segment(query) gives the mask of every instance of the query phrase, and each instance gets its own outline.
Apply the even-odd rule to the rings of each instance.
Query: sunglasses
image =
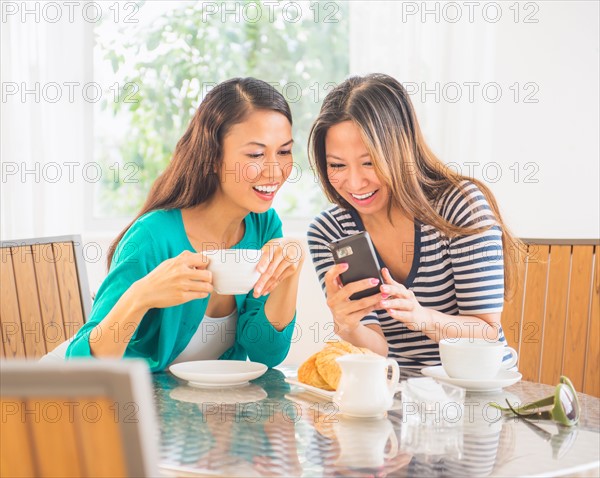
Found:
[[[506,400],[508,408],[503,407],[496,403],[492,402],[489,405],[504,412],[512,412],[520,418],[533,419],[550,419],[564,426],[573,426],[578,423],[580,416],[580,406],[577,393],[571,381],[565,376],[560,376],[560,383],[556,385],[554,394],[540,400],[515,408]],[[540,408],[553,405],[551,410],[539,411]],[[537,410],[532,413],[528,413],[533,410]]]

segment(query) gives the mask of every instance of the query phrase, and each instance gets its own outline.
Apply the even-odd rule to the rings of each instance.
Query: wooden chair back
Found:
[[[507,341],[519,351],[519,369],[524,379],[552,385],[557,383],[560,375],[569,376],[577,390],[595,396],[600,396],[600,241],[544,240],[529,239],[523,241],[529,246],[525,256],[511,258],[518,263],[519,286],[514,294],[505,300],[502,322]]]
[[[157,438],[156,422],[152,400],[152,390],[147,364],[133,361],[70,361],[58,364],[38,363],[19,359],[3,363],[1,371],[0,407],[2,418],[0,430],[0,476],[21,477],[125,477],[156,476]]]
[[[0,242],[0,280],[2,284],[0,298],[0,359],[24,358],[31,359],[38,359],[75,334],[87,319],[91,306],[91,301],[82,251],[81,236],[61,236],[55,237]]]

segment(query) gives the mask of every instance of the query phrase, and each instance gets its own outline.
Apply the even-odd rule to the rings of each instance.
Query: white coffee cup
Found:
[[[249,249],[221,249],[217,250],[202,251],[202,254],[209,258],[208,270],[212,273],[212,283],[215,292],[222,295],[227,295],[246,294],[252,289],[260,277],[260,273],[256,269],[262,254],[261,250]]]
[[[482,339],[459,338],[461,339],[445,339],[440,341],[439,346],[441,362],[445,372],[449,377],[457,379],[485,380],[495,378],[501,369],[507,369],[516,365],[518,356],[515,349],[506,346],[501,342]],[[503,362],[503,358],[509,352],[512,356],[510,360]]]

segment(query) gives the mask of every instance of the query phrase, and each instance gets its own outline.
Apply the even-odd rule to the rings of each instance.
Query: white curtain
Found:
[[[82,233],[84,225],[84,187],[87,177],[92,177],[92,168],[84,169],[87,162],[91,161],[89,143],[92,104],[85,100],[84,88],[91,80],[91,24],[78,18],[71,22],[67,11],[63,11],[62,18],[53,24],[57,12],[49,8],[45,9],[42,2],[13,2],[18,11],[15,15],[7,15],[1,29],[2,81],[1,142],[0,148],[2,171],[0,213],[0,238],[5,239],[17,239],[55,235]],[[25,8],[32,12],[23,17],[20,10]],[[86,92],[88,98],[92,97],[92,90]]]
[[[599,2],[575,1],[501,2],[413,2],[374,1],[350,3],[350,70],[355,74],[378,72],[391,74],[408,88],[427,142],[440,159],[466,175],[482,179],[496,195],[505,219],[516,234],[522,237],[573,238],[597,238],[600,234],[599,87]]]

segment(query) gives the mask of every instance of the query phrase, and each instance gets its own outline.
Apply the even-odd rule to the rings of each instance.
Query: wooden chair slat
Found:
[[[4,345],[4,339],[2,331],[2,319],[1,317],[2,315],[0,310],[0,359],[4,359],[5,358]]]
[[[0,399],[0,408],[2,411],[2,423],[0,427],[0,476],[5,477],[28,477],[39,476],[34,466],[34,458],[32,455],[32,448],[26,423],[22,418],[22,411],[23,403],[20,398],[7,396]]]
[[[548,384],[557,384],[561,374],[562,368],[563,351],[567,306],[567,299],[571,258],[571,246],[553,245],[550,249],[550,257],[547,296],[543,333],[543,345],[540,382]]]
[[[594,280],[592,288],[592,301],[591,310],[588,327],[588,335],[586,357],[586,364],[584,378],[583,392],[598,397],[600,396],[600,246],[595,246]]]
[[[25,357],[25,352],[21,327],[21,319],[16,288],[11,248],[1,248],[0,279],[2,286],[0,289],[0,323],[2,330],[2,335],[4,354],[6,358],[21,358]]]
[[[55,268],[55,263],[54,250],[51,244],[38,244],[32,246],[33,256],[40,301],[46,347],[49,352],[59,345],[67,339],[65,333]]]
[[[94,477],[127,477],[126,459],[123,453],[123,445],[119,425],[121,421],[118,415],[120,411],[118,405],[102,397],[97,397],[78,401],[85,409],[94,410],[93,416],[76,415],[76,425],[82,449],[82,459],[84,468],[89,473],[92,469]]]
[[[28,410],[35,410],[40,412],[27,415],[26,420],[36,420],[35,425],[31,423],[31,433],[36,462],[38,466],[39,476],[79,477],[84,475],[84,470],[82,470],[80,452],[72,453],[79,445],[75,430],[71,423],[74,415],[82,412],[81,408],[77,407],[77,400],[67,401],[62,397],[57,399],[49,398],[38,398],[25,400]]]
[[[540,374],[540,365],[542,345],[542,328],[546,295],[546,289],[548,266],[549,246],[541,245],[529,246],[526,283],[525,288],[525,297],[519,361],[519,368],[525,380],[538,381]]]
[[[71,337],[77,332],[84,322],[77,272],[75,262],[75,256],[72,243],[53,243],[55,259],[55,264],[64,323],[66,333],[67,337]]]
[[[52,238],[36,238],[0,242],[0,277],[2,284],[0,291],[0,358],[12,359],[17,358],[36,359],[51,351],[76,333],[82,326],[90,309],[89,296],[85,266],[80,250],[81,240],[79,236],[61,236]]]
[[[567,322],[563,363],[563,374],[568,376],[577,390],[581,390],[583,386],[583,380],[585,361],[585,346],[589,313],[592,270],[593,246],[574,246],[572,256]]]
[[[13,264],[17,294],[21,319],[21,331],[24,343],[26,357],[32,359],[40,358],[46,353],[46,349],[40,309],[40,305],[35,275],[33,260],[33,254],[30,246],[24,246],[11,248],[13,253]]]

